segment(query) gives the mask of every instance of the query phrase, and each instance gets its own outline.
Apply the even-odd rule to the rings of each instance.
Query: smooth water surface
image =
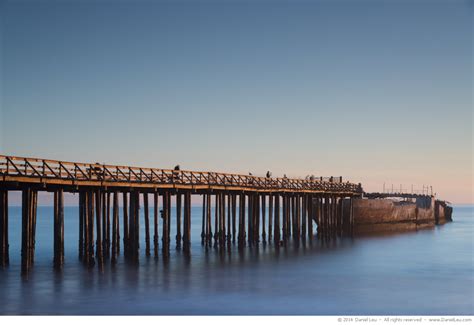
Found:
[[[53,212],[51,207],[39,207],[38,216],[35,265],[27,280],[20,276],[20,234],[21,208],[10,207],[10,267],[0,271],[0,314],[180,314],[311,314],[315,315],[350,314],[461,314],[474,314],[474,287],[473,238],[474,222],[472,206],[460,206],[454,208],[454,222],[430,230],[380,237],[349,239],[323,246],[315,242],[310,246],[296,248],[292,245],[277,251],[270,245],[247,249],[240,253],[236,249],[221,254],[214,249],[207,250],[200,245],[201,208],[193,208],[192,241],[191,257],[187,257],[174,249],[174,236],[169,262],[162,261],[161,250],[158,259],[144,257],[144,231],[141,232],[141,254],[139,265],[130,265],[121,256],[115,268],[108,264],[103,271],[85,268],[78,260],[78,208],[68,207],[65,212],[65,266],[62,272],[54,272],[52,266]]]

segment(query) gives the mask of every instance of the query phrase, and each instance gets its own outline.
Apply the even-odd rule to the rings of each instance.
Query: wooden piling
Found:
[[[207,219],[206,226],[206,242],[209,247],[212,245],[212,232],[211,213],[211,194],[209,193],[206,198],[207,203],[206,206],[206,221]]]
[[[54,192],[54,226],[54,268],[58,269],[62,268],[64,256],[64,195],[62,189],[59,189]]]
[[[165,191],[163,195],[163,217],[162,244],[162,252],[164,257],[167,257],[169,254],[169,244],[170,240],[169,235],[170,211],[170,193],[169,191]]]
[[[154,256],[156,257],[158,256],[159,240],[159,231],[158,227],[159,223],[158,222],[159,202],[159,195],[157,191],[156,190],[153,194],[154,198],[154,235],[153,239],[154,243]]]
[[[232,197],[230,193],[229,193],[226,195],[227,199],[227,229],[226,235],[227,243],[230,247],[231,239],[231,220],[232,202]]]
[[[232,194],[232,243],[235,244],[236,240],[236,220],[237,198],[236,194]]]
[[[8,190],[0,190],[0,264],[3,268],[9,264],[9,249],[8,226]]]
[[[216,248],[218,244],[219,230],[219,195],[220,194],[216,193],[215,197],[215,201],[214,220],[214,245]]]
[[[298,242],[301,238],[301,200],[299,195],[296,195],[295,198],[296,221],[295,224],[296,238]]]
[[[95,198],[94,193],[92,190],[88,191],[88,216],[87,221],[88,243],[88,259],[85,263],[89,266],[93,266],[95,262],[94,255],[94,216]]]
[[[117,248],[119,241],[118,231],[119,219],[119,197],[118,199],[119,194],[116,190],[113,194],[113,209],[112,214],[113,218],[112,223],[112,246],[111,259],[112,263],[115,263],[117,258],[118,252]]]
[[[128,219],[129,221],[128,212],[129,211],[128,204],[128,196],[127,192],[123,192],[123,243],[124,255],[127,255],[129,251],[128,243],[129,241],[129,234]]]
[[[187,191],[184,195],[184,214],[183,233],[184,231],[183,238],[183,245],[184,251],[189,252],[191,244],[191,192]]]
[[[201,239],[201,245],[203,245],[205,244],[206,232],[206,194],[202,194],[202,220]]]
[[[144,209],[144,213],[145,233],[145,252],[146,256],[150,256],[150,234],[149,215],[149,214],[148,193],[143,193]]]
[[[176,248],[179,249],[181,248],[181,241],[182,237],[181,230],[181,216],[182,208],[181,193],[178,192],[176,195],[176,227],[177,231],[176,238]]]
[[[84,203],[84,192],[80,191],[79,194],[79,238],[78,245],[79,259],[82,260],[84,255]]]
[[[129,227],[129,256],[131,259],[136,261],[138,259],[139,245],[139,206],[140,208],[139,201],[139,192],[134,190],[130,192]]]
[[[223,248],[225,244],[225,235],[226,231],[225,226],[225,195],[222,191],[219,195],[220,204],[219,205],[219,224],[220,228],[219,235],[219,244],[221,248]]]
[[[83,232],[84,240],[84,254],[82,258],[82,261],[86,264],[88,263],[89,259],[89,193],[85,191],[83,193],[83,204],[84,228]]]
[[[102,216],[101,220],[102,228],[102,249],[103,259],[107,258],[107,201],[107,194],[105,190],[101,190],[101,200]]]
[[[32,194],[32,205],[31,209],[32,213],[31,232],[31,248],[30,252],[31,256],[31,264],[35,263],[34,262],[35,255],[36,239],[36,231],[37,209],[37,205],[38,191],[33,189]],[[64,236],[64,228],[63,226],[64,222],[62,217],[62,226],[61,237],[63,242]],[[62,245],[61,255],[64,256],[64,245]]]
[[[31,215],[30,211],[31,207],[31,188],[27,188],[22,190],[22,233],[21,256],[21,273],[24,275],[28,274],[30,266],[30,255],[29,251],[30,247],[29,248],[30,231]]]
[[[274,196],[275,202],[274,221],[274,242],[276,247],[280,246],[280,196],[281,195],[277,194]]]
[[[254,222],[253,205],[253,197],[252,193],[249,193],[247,197],[248,199],[248,215],[247,220],[247,239],[249,246],[252,246],[253,240],[253,226]]]
[[[102,265],[103,263],[102,239],[101,216],[102,208],[101,210],[102,204],[102,199],[101,192],[102,191],[98,190],[95,192],[96,198],[95,197],[96,203],[96,253],[97,261],[99,265]]]
[[[238,241],[238,247],[242,249],[245,245],[245,194],[241,193],[239,197],[240,200],[239,205],[239,222]]]
[[[106,251],[106,256],[108,257],[110,256],[111,242],[111,228],[110,209],[110,199],[111,193],[107,190],[106,197],[106,243],[105,247]]]
[[[317,209],[314,209],[315,203],[314,201],[315,199],[313,196],[308,194],[307,197],[306,207],[307,221],[307,236],[309,241],[311,242],[313,238],[313,216],[317,213]],[[319,198],[315,198],[317,203],[319,200]]]
[[[307,195],[303,195],[301,199],[301,215],[302,213],[301,221],[302,225],[301,234],[303,242],[305,242],[306,241],[307,233],[308,218],[307,215]]]
[[[282,233],[283,241],[286,241],[288,232],[287,231],[287,197],[284,193],[282,196]]]
[[[265,194],[262,194],[261,197],[261,206],[262,224],[262,241],[265,245],[266,241],[266,198]]]
[[[268,224],[268,241],[270,244],[272,239],[272,235],[273,229],[272,231],[273,223],[273,196],[271,193],[269,196],[268,202],[269,200],[268,207],[269,205],[268,213],[269,211]]]

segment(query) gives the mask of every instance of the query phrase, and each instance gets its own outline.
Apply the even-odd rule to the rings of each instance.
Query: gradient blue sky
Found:
[[[263,174],[270,169],[275,176],[341,175],[355,182],[362,182],[366,190],[382,190],[383,183],[417,187],[430,184],[442,198],[459,203],[473,203],[472,83],[473,69],[473,1],[285,1],[40,1],[1,1],[1,73],[0,152],[5,154],[169,168],[180,162],[183,169]]]

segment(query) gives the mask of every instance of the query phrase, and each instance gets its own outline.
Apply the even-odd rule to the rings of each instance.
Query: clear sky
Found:
[[[275,176],[303,177],[308,174],[341,176],[355,182],[362,182],[367,191],[381,191],[384,183],[407,189],[431,185],[441,198],[457,203],[473,203],[473,108],[472,103],[473,1],[213,1],[5,1],[1,1],[1,71],[0,152],[4,154],[42,157],[75,161],[99,162],[168,168],[180,163],[183,169],[263,174],[270,169]]]

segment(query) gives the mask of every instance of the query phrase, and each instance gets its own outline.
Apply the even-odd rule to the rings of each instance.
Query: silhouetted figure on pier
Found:
[[[271,178],[272,175],[270,171],[267,171],[266,176],[266,178]]]
[[[180,166],[179,164],[174,167],[173,176],[173,181],[178,181],[179,179],[179,172],[177,171],[180,171]]]

